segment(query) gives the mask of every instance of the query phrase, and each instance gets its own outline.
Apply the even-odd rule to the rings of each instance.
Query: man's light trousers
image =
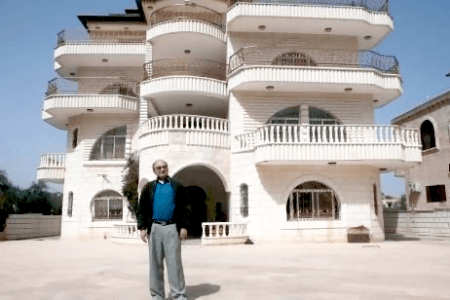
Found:
[[[183,268],[181,258],[181,244],[178,231],[177,232],[176,224],[164,225],[166,226],[154,223],[152,226],[151,233],[149,239],[150,277],[150,293],[153,300],[165,300],[164,281],[164,258],[166,259],[167,269],[172,299],[177,300],[186,300],[185,291],[185,284]]]

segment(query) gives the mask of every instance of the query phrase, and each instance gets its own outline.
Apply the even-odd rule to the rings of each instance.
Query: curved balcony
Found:
[[[188,59],[181,58],[177,59],[170,59],[156,60],[148,63],[144,66],[145,70],[145,78],[141,85],[141,96],[152,100],[155,107],[160,114],[169,114],[175,111],[183,113],[185,112],[180,110],[183,106],[187,113],[195,108],[195,114],[204,115],[222,116],[227,107],[226,74],[226,64],[215,61],[200,59]]]
[[[258,32],[286,32],[312,34],[324,34],[357,36],[360,49],[370,49],[376,45],[394,29],[393,20],[389,13],[389,0],[383,0],[270,0],[266,1],[260,0],[230,0],[227,16],[227,31]]]
[[[61,129],[65,129],[70,117],[87,113],[119,113],[138,114],[139,110],[139,84],[128,79],[119,77],[107,77],[103,78],[93,77],[85,77],[83,78],[57,78],[49,81],[43,107],[42,118],[49,123]]]
[[[230,145],[230,137],[228,120],[209,117],[190,115],[165,115],[149,119],[140,125],[140,135],[139,146],[140,150],[149,148],[153,148],[158,151],[164,151],[160,149],[166,149],[166,151],[179,151],[183,150],[192,153],[196,151],[200,151],[205,155],[209,154],[214,155],[224,155],[229,153]]]
[[[415,165],[421,161],[421,147],[418,129],[406,129],[396,126],[358,125],[266,125],[253,132],[236,136],[236,143],[233,147],[234,153],[247,152],[255,152],[256,163],[261,165],[268,164],[291,164],[295,163],[306,164],[371,165],[391,170]]]
[[[313,92],[317,91],[335,93],[348,92],[366,94],[373,94],[377,106],[381,106],[401,95],[403,91],[399,65],[397,59],[393,56],[382,55],[372,51],[356,51],[325,49],[295,49],[246,47],[240,50],[230,57],[229,76],[228,86],[229,90],[264,90],[270,85],[272,90],[281,91],[306,91]]]
[[[149,19],[149,27],[147,33],[147,39],[152,42],[153,48],[152,56],[154,60],[187,55],[199,58],[222,61],[226,61],[226,52],[225,15],[209,8],[192,3],[193,4],[175,4],[161,8],[153,12]]]
[[[145,60],[145,44],[146,34],[145,30],[125,30],[121,31],[101,30],[93,30],[87,31],[83,28],[78,28],[74,29],[67,29],[58,33],[56,46],[54,55],[55,61],[55,70],[63,77],[67,77],[72,73],[78,74],[78,68],[85,66],[91,67],[96,66],[101,67],[116,66],[141,66]]]
[[[40,164],[37,170],[37,180],[40,180],[55,183],[64,183],[65,163],[66,153],[53,153],[49,154],[41,155]]]

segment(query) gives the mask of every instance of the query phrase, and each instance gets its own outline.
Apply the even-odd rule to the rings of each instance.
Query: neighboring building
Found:
[[[71,35],[69,31],[60,32],[55,53],[55,69],[61,77],[51,81],[44,102],[43,119],[68,133],[67,154],[43,156],[38,172],[38,179],[64,182],[62,235],[101,236],[118,222],[133,222],[121,193],[122,170],[127,156],[138,150],[140,159],[140,188],[153,179],[152,164],[155,159],[165,159],[169,164],[171,175],[188,186],[193,211],[190,232],[201,232],[201,222],[213,221],[245,224],[248,235],[253,242],[346,241],[348,228],[362,226],[369,230],[373,241],[384,240],[380,180],[380,172],[398,170],[417,165],[421,161],[419,130],[374,125],[374,110],[389,103],[403,93],[399,64],[395,57],[379,54],[370,50],[381,42],[394,28],[388,0],[359,1],[339,0],[258,1],[244,0],[137,0],[137,10],[127,10],[124,15],[79,16],[86,30]]]
[[[419,129],[422,146],[422,163],[409,169],[404,172],[406,187],[406,193],[409,198],[408,205],[410,209],[417,210],[430,210],[442,208],[450,208],[450,98],[450,91],[447,91],[434,98],[399,116],[392,120],[392,124],[404,127]]]

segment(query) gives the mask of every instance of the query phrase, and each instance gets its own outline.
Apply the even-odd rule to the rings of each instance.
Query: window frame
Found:
[[[124,207],[123,202],[123,196],[117,192],[112,190],[106,190],[97,194],[92,200],[92,217],[93,221],[114,221],[123,220]],[[118,202],[120,201],[122,207],[118,208],[114,207],[111,203]],[[112,211],[118,211],[121,213],[116,214],[112,213]],[[99,216],[100,212],[96,210],[102,209],[102,214]],[[106,209],[102,208],[106,205]]]

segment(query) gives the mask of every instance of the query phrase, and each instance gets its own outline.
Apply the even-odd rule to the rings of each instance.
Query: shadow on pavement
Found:
[[[210,295],[216,293],[220,290],[220,286],[219,285],[211,284],[198,284],[200,285],[190,286],[186,286],[186,295],[188,299],[192,299],[193,300],[198,298],[204,296]]]
[[[392,234],[390,235],[386,235],[385,237],[385,241],[418,241],[422,240],[420,238],[407,236],[400,234]]]

